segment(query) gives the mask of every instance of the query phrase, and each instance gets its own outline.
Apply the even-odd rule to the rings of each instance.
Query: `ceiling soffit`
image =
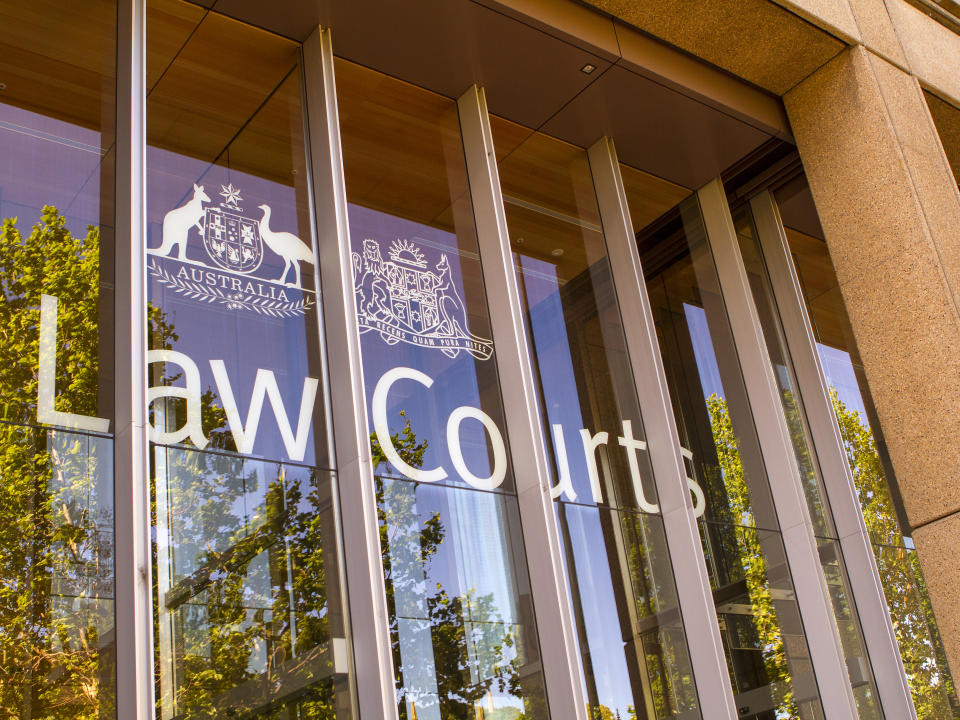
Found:
[[[553,32],[518,19],[517,13],[469,0],[410,0],[400,3],[377,0],[286,0],[282,14],[274,5],[257,0],[215,0],[214,10],[301,41],[319,24],[331,28],[335,54],[449,97],[456,98],[475,83],[484,87],[491,112],[531,128],[538,129],[584,147],[606,134],[614,138],[622,161],[686,187],[698,187],[774,135],[788,136],[778,101],[763,96],[762,102],[775,109],[762,117],[723,108],[721,103],[704,101],[703,93],[660,80],[635,62],[616,55],[608,38],[622,36],[625,28],[616,29],[613,21],[590,11],[588,40],[580,43],[567,32]],[[700,64],[703,76],[718,75],[719,70]],[[589,74],[580,71],[587,64],[596,68]],[[739,81],[723,76],[728,86]],[[602,22],[609,23],[609,33],[604,33]],[[688,65],[696,60],[683,56]]]

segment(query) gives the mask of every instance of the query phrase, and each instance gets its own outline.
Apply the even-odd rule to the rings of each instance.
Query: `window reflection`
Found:
[[[787,238],[813,330],[820,359],[868,531],[918,717],[922,720],[960,717],[960,706],[915,551],[902,529],[908,527],[865,376],[839,286],[805,178],[800,175],[774,193],[785,225]]]
[[[589,711],[593,717],[700,717],[667,545],[658,511],[656,490],[644,439],[643,425],[586,152],[544,135],[530,132],[501,118],[491,119],[516,273],[524,305],[541,402],[554,468],[554,494],[581,651]],[[640,173],[645,184],[638,192],[653,217],[667,210],[690,191]]]
[[[151,462],[154,521],[155,637],[158,717],[344,717],[351,713],[335,507],[318,336],[318,315],[297,44],[180,0],[152,0],[148,3],[147,192],[147,249]]]
[[[677,210],[638,234],[640,252],[682,446],[689,451],[686,462],[692,477],[702,484],[706,500],[706,511],[699,525],[736,702],[741,716],[769,720],[784,718],[822,719],[823,713],[761,453],[717,277],[696,198],[690,198]]]
[[[113,413],[112,247],[113,243],[116,7],[114,2],[23,3],[3,0],[0,10],[4,32],[0,42],[0,201],[0,435],[0,716],[42,718],[111,717],[115,714],[114,621]]]
[[[841,640],[860,719],[881,717],[875,685],[856,611],[853,605],[840,545],[821,478],[819,464],[814,453],[801,396],[798,392],[794,372],[767,275],[750,210],[744,206],[734,212],[734,221],[741,255],[750,284],[769,356],[779,388],[781,405],[788,428],[814,531],[818,537],[821,565],[830,595],[836,624]]]
[[[161,605],[156,641],[161,658],[158,689],[161,708],[178,708],[177,717],[200,717],[211,713],[252,713],[256,716],[274,717],[265,710],[279,701],[287,710],[319,718],[335,717],[338,709],[335,689],[336,673],[345,673],[346,648],[341,629],[342,615],[337,588],[336,540],[331,477],[310,468],[185,449],[154,448],[157,526],[157,600]]]
[[[337,58],[335,65],[353,261],[354,287],[370,426],[399,715],[405,720],[548,718],[513,476],[509,464],[502,405],[456,106],[452,101]]]

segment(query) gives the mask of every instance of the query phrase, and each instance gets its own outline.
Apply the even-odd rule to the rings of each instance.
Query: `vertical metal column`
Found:
[[[698,197],[745,383],[765,464],[786,553],[825,714],[830,720],[855,719],[858,715],[830,596],[822,570],[818,549],[788,429],[781,405],[778,386],[769,358],[762,329],[740,253],[735,230],[722,183],[717,178],[698,191]]]
[[[738,717],[701,543],[696,523],[663,365],[616,153],[612,140],[602,137],[588,151],[614,283],[636,387],[644,420],[647,444],[654,473],[664,528],[673,564],[681,613],[683,618],[701,709],[705,717],[732,720]]]
[[[856,488],[832,405],[800,284],[792,261],[788,242],[775,200],[768,190],[751,199],[750,204],[770,281],[822,473],[823,480],[846,565],[854,602],[858,611],[883,710],[887,718],[915,719],[916,715],[875,559],[870,538],[863,518]]]
[[[496,359],[503,401],[536,616],[547,694],[552,717],[586,719],[584,685],[555,513],[549,489],[550,477],[532,372],[532,364],[510,244],[486,102],[483,91],[474,85],[457,101],[489,310],[496,349]]]
[[[115,393],[114,464],[116,699],[117,718],[150,718],[154,717],[151,568],[146,412],[146,352],[147,346],[145,240],[145,0],[122,0],[118,3],[116,169],[115,298]]]
[[[352,639],[351,660],[360,717],[389,719],[398,717],[374,483],[353,288],[347,201],[342,159],[330,29],[317,28],[304,43],[303,51],[311,169],[319,263],[317,269],[326,337],[337,474],[342,517],[344,561]]]

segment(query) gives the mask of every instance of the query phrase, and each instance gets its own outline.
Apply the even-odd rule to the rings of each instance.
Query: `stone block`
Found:
[[[666,41],[780,96],[845,48],[844,42],[789,11],[767,0],[703,0],[699,2],[675,0],[585,0],[591,5],[625,22]]]
[[[913,252],[928,241],[924,229],[924,220],[899,141],[891,125],[886,106],[866,51],[861,47],[850,50],[832,61],[785,96],[784,100],[840,284],[875,273],[878,268],[903,252]]]
[[[921,564],[941,636],[944,643],[948,664],[955,671],[960,668],[960,605],[957,601],[957,587],[960,582],[960,555],[957,551],[957,540],[960,535],[960,515],[954,514],[927,525],[915,531],[913,537]]]
[[[935,253],[931,251],[894,257],[874,274],[840,285],[895,472],[912,527],[960,508],[960,423],[960,323]]]

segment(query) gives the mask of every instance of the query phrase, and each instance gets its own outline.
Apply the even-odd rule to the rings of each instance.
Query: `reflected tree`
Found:
[[[216,453],[184,447],[154,447],[151,458],[154,524],[158,529],[158,542],[154,543],[157,688],[161,716],[191,719],[240,716],[259,719],[296,717],[305,720],[331,720],[336,717],[325,548],[332,544],[329,484],[315,469],[249,460],[237,455],[217,394],[208,388],[201,396],[202,429]],[[181,398],[165,398],[151,407],[151,421],[173,429],[186,422],[186,404]],[[158,308],[148,307],[152,349],[173,349],[177,332]],[[159,362],[153,366],[153,385],[173,385],[181,376]]]
[[[452,595],[439,583],[430,583],[430,564],[444,540],[445,530],[439,511],[421,521],[417,506],[415,484],[376,475],[376,489],[381,547],[400,715],[403,720],[416,720],[417,714],[438,706],[439,716],[445,720],[520,720],[528,715],[515,708],[494,709],[490,701],[493,690],[521,697],[520,662],[512,629],[501,619],[492,594],[481,594],[472,589],[461,595]],[[404,427],[391,434],[391,441],[402,459],[413,467],[421,467],[429,442],[418,439],[405,413],[401,411]],[[406,638],[417,635],[428,638],[431,658],[418,657],[401,646],[401,617]],[[388,463],[375,433],[370,435],[374,472]],[[416,598],[417,612],[409,613],[409,598]]]
[[[0,718],[90,719],[113,714],[112,630],[113,623],[112,446],[104,439],[32,426],[36,421],[38,374],[40,296],[45,293],[59,297],[57,345],[56,410],[88,415],[97,415],[99,333],[98,328],[100,233],[91,225],[84,236],[73,235],[56,209],[47,205],[27,237],[19,231],[17,218],[4,219],[0,230],[0,400],[4,421],[0,423]]]
[[[740,566],[731,569],[734,575],[731,579],[745,581],[751,612],[750,623],[736,623],[735,631],[741,642],[758,649],[762,658],[765,684],[772,685],[777,718],[800,718],[800,711],[794,698],[784,641],[769,584],[767,568],[758,532],[753,526],[753,515],[739,445],[726,401],[715,393],[706,399],[713,440],[717,455],[722,483],[727,495],[727,505],[736,524],[731,529],[729,540],[735,541],[735,548],[724,548],[725,557],[736,559]]]
[[[915,551],[905,548],[885,475],[872,432],[859,412],[846,406],[835,388],[830,387],[830,396],[854,479],[868,532],[873,542],[878,568],[919,720],[929,720],[960,717],[954,683],[950,675]]]

